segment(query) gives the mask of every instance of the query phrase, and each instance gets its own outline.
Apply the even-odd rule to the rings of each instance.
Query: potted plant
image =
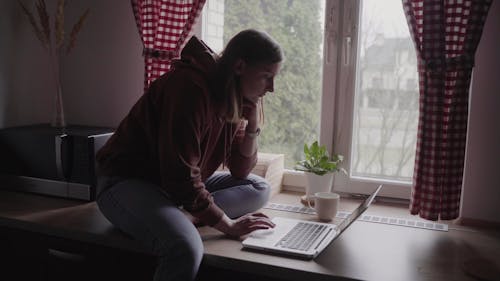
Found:
[[[314,193],[331,191],[334,173],[339,171],[347,175],[347,171],[339,166],[343,160],[343,156],[338,154],[333,154],[331,158],[325,146],[319,145],[317,141],[315,141],[309,146],[304,143],[304,151],[305,159],[301,160],[296,163],[295,170],[297,170],[305,172],[307,184],[306,185],[306,194],[302,199],[302,201],[309,201],[311,204]]]

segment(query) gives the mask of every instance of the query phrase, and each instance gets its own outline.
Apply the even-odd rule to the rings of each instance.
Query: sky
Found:
[[[408,26],[403,11],[401,0],[363,0],[362,3],[363,14],[362,19],[367,19],[370,27],[376,27],[377,31],[382,33],[387,37],[409,37]],[[362,28],[366,26],[363,23]]]

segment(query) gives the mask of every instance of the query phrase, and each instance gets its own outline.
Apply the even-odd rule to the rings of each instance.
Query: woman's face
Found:
[[[259,99],[263,97],[268,92],[274,92],[274,79],[277,74],[279,70],[281,65],[280,63],[268,64],[263,64],[249,65],[242,61],[240,61],[236,68],[236,72],[239,76],[240,86],[239,90],[240,90],[243,97],[244,98],[252,102],[257,103]]]

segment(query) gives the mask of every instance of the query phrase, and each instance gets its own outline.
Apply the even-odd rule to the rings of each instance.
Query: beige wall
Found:
[[[142,47],[129,1],[118,0],[94,1],[71,1],[66,5],[66,18],[68,30],[86,8],[90,8],[90,14],[78,38],[76,47],[70,55],[61,59],[62,87],[67,123],[107,126],[116,126],[143,91],[143,61],[141,55]],[[34,35],[28,22],[15,0],[0,1],[0,86],[0,127],[37,123],[50,123],[53,101],[53,85],[48,66],[48,56]],[[49,12],[54,12],[55,0],[47,0]],[[28,5],[31,1],[22,1]]]
[[[500,1],[493,1],[475,58],[475,66],[472,83],[470,104],[469,125],[462,207],[462,216],[466,218],[500,222],[500,88]]]
[[[91,13],[78,41],[77,46],[73,53],[62,61],[62,83],[67,123],[103,126],[116,126],[142,92],[143,86],[143,64],[141,54],[141,45],[130,6],[130,1],[116,0],[92,1],[70,1],[67,6],[67,20],[73,23],[84,8],[91,7]],[[462,216],[469,218],[500,222],[500,190],[499,177],[500,141],[500,80],[497,73],[500,73],[500,39],[500,3],[494,0],[476,56],[476,64],[471,95],[470,121],[464,189]],[[0,127],[46,122],[50,122],[52,107],[52,93],[46,55],[33,34],[15,0],[0,1]],[[49,8],[53,7],[54,0],[48,0]]]

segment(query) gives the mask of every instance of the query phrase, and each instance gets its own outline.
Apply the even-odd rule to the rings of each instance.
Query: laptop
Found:
[[[281,217],[275,217],[271,220],[277,225],[273,229],[259,230],[253,232],[242,241],[243,248],[284,255],[307,259],[313,259],[320,253],[337,237],[355,221],[370,205],[375,197],[382,187],[380,184],[377,189],[348,216],[338,225],[326,223]]]

